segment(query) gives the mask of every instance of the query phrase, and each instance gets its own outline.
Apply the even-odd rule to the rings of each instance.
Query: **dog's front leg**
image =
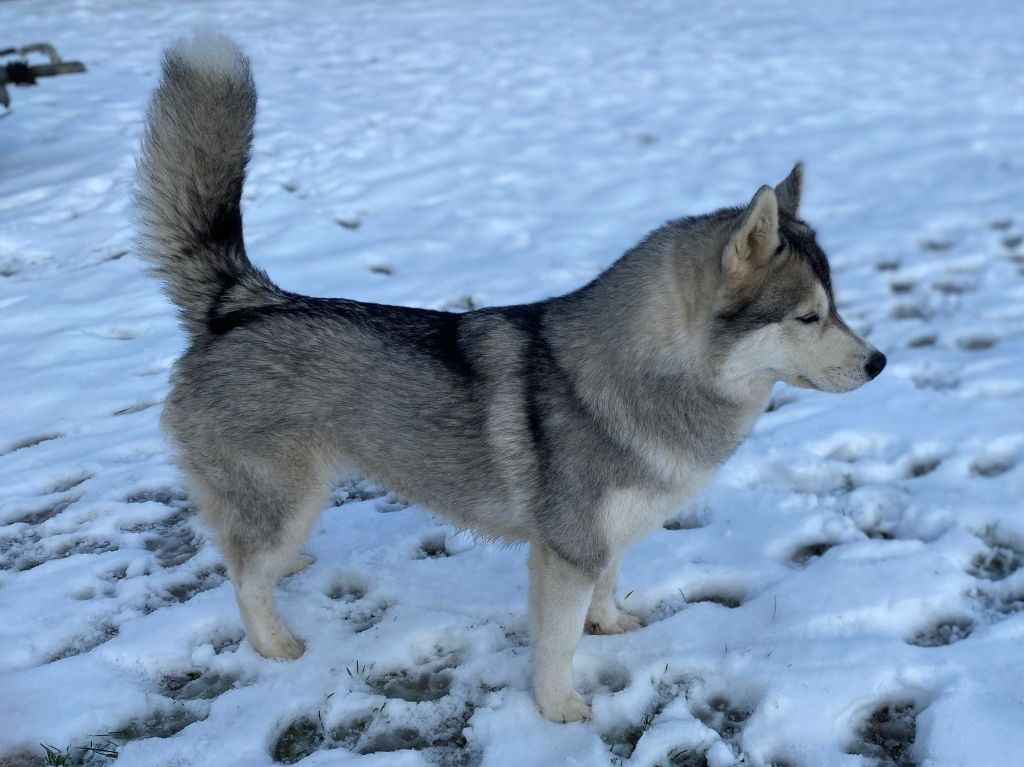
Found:
[[[530,614],[533,661],[533,688],[538,707],[544,716],[556,722],[580,721],[591,718],[591,709],[574,690],[572,682],[572,661],[576,646],[582,633],[587,607],[592,596],[594,580],[544,545],[533,542],[530,553]]]
[[[594,587],[593,596],[586,617],[586,627],[589,632],[597,634],[619,634],[638,628],[642,625],[638,617],[620,608],[615,601],[613,593],[622,557],[621,552],[611,560]]]

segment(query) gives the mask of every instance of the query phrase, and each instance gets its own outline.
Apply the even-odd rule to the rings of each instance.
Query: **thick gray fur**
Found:
[[[248,60],[227,38],[210,36],[178,43],[166,53],[162,82],[153,97],[139,165],[138,206],[141,251],[178,307],[191,345],[175,367],[162,421],[230,567],[250,641],[265,656],[296,657],[303,647],[283,626],[272,604],[276,578],[303,565],[293,559],[341,472],[367,474],[408,498],[484,535],[531,543],[531,615],[535,647],[534,688],[542,713],[555,720],[585,719],[589,710],[571,689],[571,653],[585,620],[600,632],[633,629],[639,622],[616,606],[611,594],[622,551],[692,497],[745,437],[776,380],[835,391],[851,390],[877,374],[885,359],[848,329],[835,311],[827,260],[798,214],[803,174],[799,165],[778,188],[761,188],[749,205],[671,222],[652,233],[589,284],[567,295],[529,305],[489,308],[461,314],[301,296],[281,290],[245,256],[239,202],[251,143],[256,97]]]

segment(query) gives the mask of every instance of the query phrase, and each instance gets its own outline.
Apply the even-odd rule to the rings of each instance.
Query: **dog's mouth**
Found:
[[[818,388],[811,380],[801,375],[799,375],[794,378],[793,384],[801,388],[814,389]]]

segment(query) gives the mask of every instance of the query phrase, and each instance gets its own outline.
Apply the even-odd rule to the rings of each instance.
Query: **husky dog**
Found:
[[[138,166],[137,202],[141,252],[178,308],[191,345],[174,369],[163,418],[205,520],[226,559],[249,641],[264,657],[297,658],[305,647],[284,625],[273,603],[275,582],[312,562],[298,552],[341,472],[358,472],[482,535],[528,543],[534,693],[542,715],[556,721],[586,720],[591,711],[572,686],[572,656],[584,627],[608,634],[634,630],[641,622],[618,606],[612,593],[623,552],[693,497],[746,436],[776,381],[832,392],[851,391],[880,374],[886,358],[847,327],[836,311],[827,259],[798,213],[803,178],[799,164],[778,187],[761,186],[748,205],[670,222],[653,232],[593,281],[570,294],[532,304],[454,313],[303,296],[282,290],[246,258],[239,201],[250,150],[257,99],[248,60],[228,38],[207,35],[176,43],[165,54],[162,80],[153,97]]]

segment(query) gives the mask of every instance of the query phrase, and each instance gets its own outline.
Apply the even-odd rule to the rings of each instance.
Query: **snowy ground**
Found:
[[[155,765],[421,765],[861,765],[978,766],[1024,764],[1024,209],[1024,35],[1024,8],[1017,2],[935,0],[825,6],[808,0],[749,4],[426,1],[130,3],[0,1],[1,45],[50,40],[90,70],[12,92],[14,112],[0,120],[0,735],[0,765],[42,765],[44,743],[90,764]],[[582,638],[575,663],[577,685],[594,704],[594,722],[561,727],[539,718],[528,692],[524,552],[452,537],[445,522],[365,484],[340,488],[309,543],[319,562],[278,589],[284,617],[309,646],[299,662],[266,662],[246,643],[218,554],[197,525],[157,423],[170,365],[183,346],[172,311],[132,254],[128,193],[143,111],[164,43],[203,21],[232,32],[252,54],[261,100],[254,161],[245,196],[249,253],[287,289],[438,308],[521,302],[577,287],[664,219],[746,201],[760,184],[778,182],[797,158],[808,162],[805,213],[830,251],[844,314],[891,358],[881,379],[845,397],[780,388],[752,436],[698,502],[627,555],[618,596],[648,624],[629,636]]]

